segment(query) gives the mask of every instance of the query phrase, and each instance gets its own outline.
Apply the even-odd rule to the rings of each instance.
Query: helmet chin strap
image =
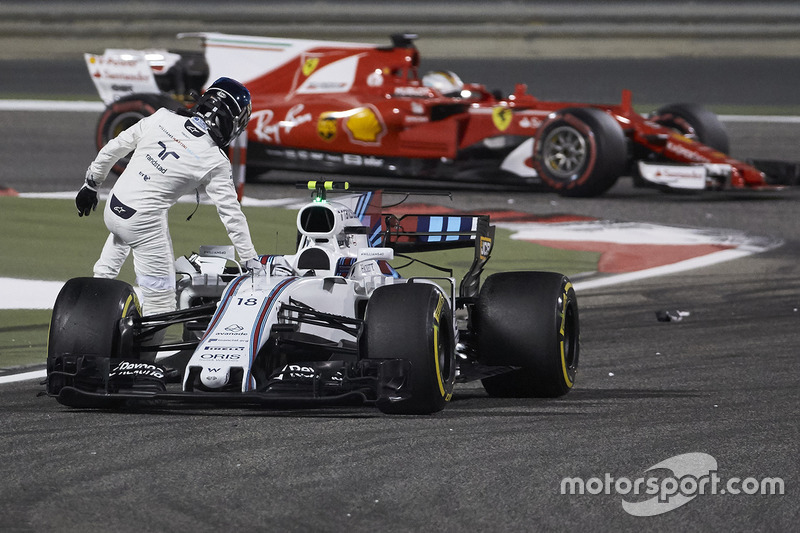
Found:
[[[197,211],[199,207],[200,197],[199,188],[197,188],[196,190],[195,188],[196,200],[196,204],[193,211],[192,212],[186,219],[186,221],[190,221],[193,216]]]

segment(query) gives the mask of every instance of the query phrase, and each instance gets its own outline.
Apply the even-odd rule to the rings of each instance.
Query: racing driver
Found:
[[[231,164],[224,150],[246,128],[251,112],[251,101],[248,89],[232,78],[220,78],[211,85],[187,113],[181,114],[162,108],[124,131],[105,145],[86,171],[85,183],[75,198],[79,216],[89,215],[98,206],[97,189],[105,180],[110,170],[117,160],[133,151],[129,163],[112,188],[104,210],[104,221],[110,233],[94,268],[94,277],[115,278],[132,249],[136,281],[141,290],[143,313],[147,315],[173,311],[176,307],[174,254],[168,224],[168,210],[182,196],[203,187],[215,205],[219,216],[241,260],[251,269],[260,264],[252,242],[248,225],[239,203],[233,181]]]

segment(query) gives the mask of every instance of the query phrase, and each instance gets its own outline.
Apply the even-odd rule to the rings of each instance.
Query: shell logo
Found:
[[[386,128],[377,112],[369,107],[359,107],[348,110],[336,112],[331,111],[322,113],[317,122],[317,131],[320,138],[327,142],[332,142],[337,136],[337,123],[339,119],[343,119],[343,125],[351,141],[355,143],[378,145],[382,137],[386,132]]]
[[[495,126],[499,131],[504,131],[508,128],[511,123],[513,114],[511,110],[507,107],[502,106],[493,108],[492,113],[492,119]]]
[[[363,107],[356,109],[354,114],[347,119],[346,124],[347,129],[350,133],[353,140],[368,143],[377,143],[384,131],[384,128],[375,112],[371,109]]]

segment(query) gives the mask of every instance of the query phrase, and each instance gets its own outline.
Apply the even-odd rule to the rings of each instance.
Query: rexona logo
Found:
[[[616,494],[622,496],[621,504],[624,511],[634,516],[645,517],[660,515],[679,508],[695,499],[699,495],[783,495],[785,491],[784,480],[780,478],[766,477],[759,479],[752,477],[731,477],[726,480],[721,479],[717,473],[718,465],[714,457],[706,453],[692,452],[671,457],[646,469],[645,472],[650,474],[632,479],[627,477],[614,477],[610,473],[586,479],[575,477],[569,477],[561,479],[560,494],[565,495],[604,495]]]
[[[109,378],[126,376],[133,377],[154,378],[159,380],[164,378],[164,368],[157,365],[139,361],[135,361],[121,360],[114,368],[109,371]]]

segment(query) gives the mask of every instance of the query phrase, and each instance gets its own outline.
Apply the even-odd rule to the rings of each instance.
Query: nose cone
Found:
[[[228,384],[230,377],[230,370],[228,367],[222,368],[204,367],[201,371],[200,378],[202,384],[206,387],[213,389],[220,388]]]

